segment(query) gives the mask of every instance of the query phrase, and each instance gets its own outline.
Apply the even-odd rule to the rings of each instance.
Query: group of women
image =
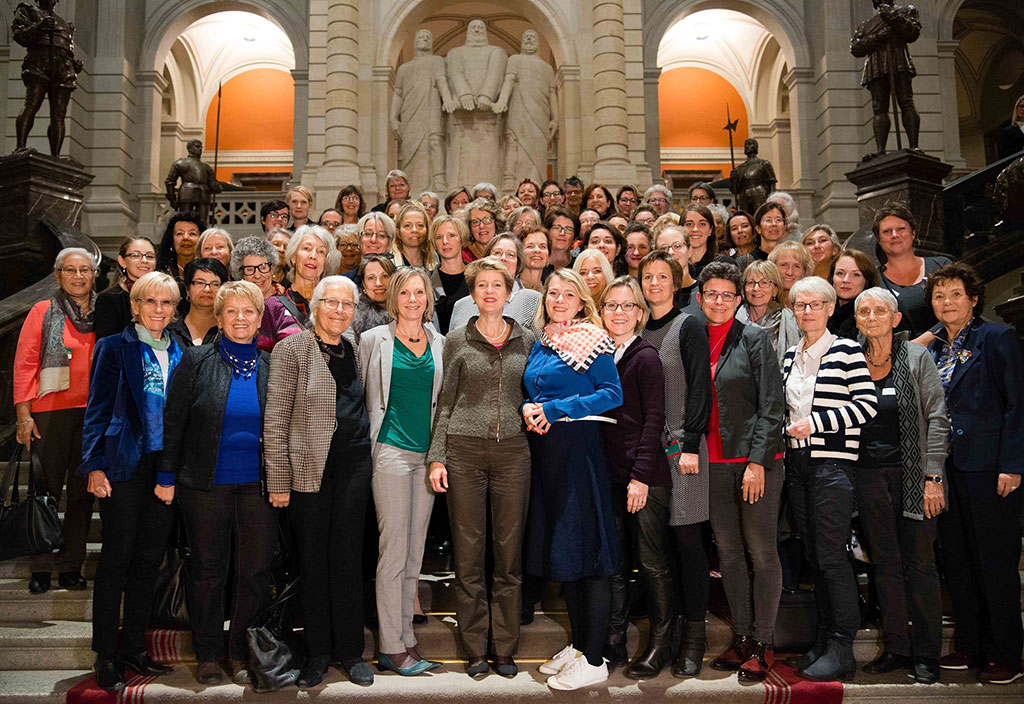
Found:
[[[561,582],[570,622],[570,642],[540,667],[554,690],[572,690],[602,682],[616,666],[632,679],[699,676],[705,659],[709,577],[705,525],[713,532],[735,637],[710,665],[757,683],[774,667],[774,628],[784,579],[776,540],[784,496],[815,581],[818,632],[812,649],[788,661],[808,680],[846,679],[856,671],[852,642],[860,623],[857,583],[846,550],[855,506],[875,569],[885,648],[863,671],[877,674],[906,668],[918,682],[936,682],[941,668],[978,667],[983,682],[1006,683],[1022,676],[1019,583],[1022,411],[1018,392],[1024,371],[1019,344],[1010,328],[982,319],[984,288],[970,267],[915,255],[913,214],[897,203],[874,219],[881,270],[862,252],[841,249],[830,227],[815,224],[798,243],[789,238],[787,206],[770,200],[753,215],[735,211],[717,227],[710,189],[696,189],[676,222],[665,189],[611,191],[594,183],[568,198],[576,183],[521,184],[516,196],[528,210],[507,219],[490,184],[410,201],[401,173],[388,175],[395,216],[364,208],[358,188],[343,189],[325,227],[307,222],[313,196],[299,187],[261,215],[268,236],[233,239],[187,215],[174,215],[158,248],[146,238],[129,238],[118,251],[119,281],[97,297],[95,260],[86,250],[64,249],[55,263],[58,292],[33,308],[22,331],[15,366],[19,443],[41,446],[51,493],[68,492],[64,551],[34,562],[30,590],[47,591],[55,563],[61,588],[83,589],[84,538],[96,496],[103,523],[103,547],[93,588],[97,682],[108,691],[124,688],[125,667],[148,676],[171,671],[150,657],[144,642],[158,569],[178,503],[192,549],[190,610],[200,684],[249,681],[245,629],[271,592],[271,565],[285,511],[301,579],[300,600],[308,653],[297,686],[316,687],[334,662],[357,684],[371,684],[375,674],[363,657],[362,547],[367,506],[373,506],[380,535],[375,580],[380,668],[411,677],[442,666],[419,651],[414,626],[417,587],[434,497],[446,493],[453,545],[458,629],[470,676],[516,675],[524,574]],[[630,660],[626,646],[631,566],[638,568],[650,626],[648,643]],[[941,659],[941,602],[933,543],[938,534],[957,623],[956,649]],[[232,559],[236,586],[225,640],[225,596]],[[336,232],[351,223],[359,257],[348,255]],[[606,219],[616,208],[629,215],[622,231]],[[579,212],[592,206],[599,217],[584,230]],[[639,215],[665,219],[653,234]]]

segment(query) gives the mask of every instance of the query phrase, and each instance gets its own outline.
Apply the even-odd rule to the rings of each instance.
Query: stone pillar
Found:
[[[163,191],[163,176],[159,173],[160,163],[153,155],[158,154],[161,137],[161,122],[158,118],[161,114],[163,93],[167,86],[167,82],[160,71],[141,71],[136,73],[136,82],[139,99],[139,147],[136,153],[141,155],[142,165],[136,171],[135,191],[139,194]]]
[[[646,127],[645,138],[646,160],[649,166],[653,183],[664,183],[661,171],[660,140],[659,96],[658,89],[660,76],[662,69],[658,67],[645,67],[643,76],[644,86],[644,106]]]
[[[294,86],[294,115],[292,179],[298,179],[306,165],[308,152],[309,74],[308,70],[293,69],[291,73]]]
[[[555,79],[556,91],[559,97],[559,134],[557,140],[559,180],[563,180],[567,177],[581,172],[582,158],[582,143],[580,99],[580,67],[576,65],[562,65],[556,70]]]
[[[327,0],[327,18],[326,71],[324,151],[323,165],[317,170],[314,186],[320,194],[320,203],[332,202],[339,189],[349,183],[357,183],[359,176],[358,154],[359,20],[358,0]]]
[[[610,186],[633,181],[636,173],[628,159],[627,148],[628,127],[627,123],[624,24],[623,0],[594,0],[592,21],[594,44],[593,64],[594,84],[595,159],[593,180]]]
[[[961,152],[960,132],[958,112],[955,108],[957,104],[956,69],[955,62],[958,40],[936,42],[938,62],[938,88],[942,105],[950,107],[940,111],[943,143],[942,159],[953,167],[948,178],[950,182],[971,172]]]
[[[624,44],[625,60],[627,123],[627,158],[636,170],[636,180],[632,183],[644,190],[651,184],[649,163],[647,159],[647,131],[651,128],[646,119],[646,100],[644,80],[643,49],[643,13],[642,0],[623,0],[624,16]]]

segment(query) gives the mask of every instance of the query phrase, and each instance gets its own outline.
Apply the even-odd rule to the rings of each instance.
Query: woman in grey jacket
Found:
[[[444,366],[445,378],[434,423],[429,459],[431,484],[434,492],[447,492],[453,541],[458,629],[469,660],[469,676],[483,676],[489,671],[486,655],[493,651],[495,671],[504,676],[514,676],[518,670],[513,658],[518,646],[521,591],[521,552],[530,488],[530,453],[520,409],[524,403],[523,372],[537,336],[501,312],[510,296],[514,280],[506,265],[490,257],[473,261],[466,270],[467,286],[479,312],[466,326],[452,330],[445,339]],[[485,576],[486,518],[489,497],[493,527],[494,570],[490,601]],[[489,631],[494,651],[488,650]]]
[[[906,332],[893,336],[901,317],[895,297],[882,287],[873,287],[859,294],[854,303],[855,319],[879,401],[877,415],[863,427],[855,487],[863,532],[875,569],[882,620],[884,652],[861,669],[872,675],[910,668],[916,681],[929,684],[938,681],[941,640],[941,596],[933,549],[938,515],[945,505],[942,481],[949,427],[942,385],[936,366],[926,347],[906,342]],[[908,605],[913,637],[908,627]]]

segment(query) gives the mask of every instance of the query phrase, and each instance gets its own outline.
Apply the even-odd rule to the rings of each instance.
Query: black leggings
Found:
[[[582,652],[591,666],[600,666],[603,662],[603,650],[606,639],[611,609],[611,591],[609,579],[605,577],[586,577],[576,581],[563,583],[564,597],[567,606],[573,647]]]
[[[707,609],[710,589],[708,560],[702,536],[702,522],[688,525],[671,526],[671,531],[678,563],[674,574],[678,579],[678,608],[687,621],[704,621]]]

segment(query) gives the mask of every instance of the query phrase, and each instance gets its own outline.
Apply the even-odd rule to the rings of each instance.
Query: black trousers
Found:
[[[246,629],[266,598],[271,584],[271,562],[276,544],[278,514],[265,497],[259,482],[245,484],[215,485],[208,492],[179,487],[176,494],[183,513],[191,551],[189,574],[191,585],[189,611],[197,660],[201,662],[217,661],[224,653],[224,599],[234,539],[235,569],[234,599],[228,642],[228,654],[231,659],[248,660]]]
[[[1023,489],[1018,488],[1005,498],[996,494],[997,472],[961,472],[947,459],[946,470],[948,510],[939,517],[939,535],[943,551],[946,579],[956,619],[955,650],[975,656],[982,662],[991,661],[1017,669],[1022,655],[1021,585],[1018,567],[1021,551],[1020,515]]]
[[[608,628],[608,640],[615,643],[624,641],[628,624],[629,598],[628,574],[633,563],[637,562],[647,595],[646,605],[651,627],[650,645],[664,645],[667,641],[672,612],[669,532],[668,525],[670,488],[650,486],[646,505],[639,511],[630,515],[627,510],[627,486],[613,483],[612,492],[612,504],[618,530],[623,558],[623,570],[609,578],[611,589],[611,615]]]
[[[941,593],[934,551],[938,518],[918,520],[903,517],[902,467],[867,467],[859,466],[855,482],[860,522],[874,568],[883,629],[884,649],[899,655],[938,658],[941,650]],[[908,615],[913,624],[912,637],[908,622]]]
[[[112,659],[118,652],[135,656],[145,650],[145,632],[149,624],[157,572],[166,548],[174,517],[174,511],[153,494],[156,476],[154,454],[143,456],[132,477],[126,481],[112,482],[110,496],[99,499],[99,508],[102,521],[102,548],[94,584],[93,607],[93,648],[99,659]],[[122,597],[124,602],[123,628],[118,649],[118,634]]]
[[[31,572],[80,572],[85,559],[87,537],[92,516],[95,497],[87,491],[87,480],[74,474],[81,461],[82,430],[85,408],[76,408],[34,413],[34,417],[41,439],[35,441],[42,466],[46,491],[59,502],[66,486],[67,494],[63,526],[64,548],[56,555],[48,553],[31,557]]]
[[[785,458],[787,484],[792,502],[793,517],[805,548],[808,561],[816,571],[815,594],[819,615],[819,628],[827,628],[831,634],[845,640],[852,640],[860,626],[860,618],[857,583],[847,550],[855,501],[853,478],[855,468],[848,464],[831,460],[811,462],[810,448],[788,449]]]
[[[348,664],[361,659],[364,648],[364,613],[362,567],[363,534],[366,508],[369,501],[372,467],[368,448],[364,457],[355,458],[332,473],[326,472],[319,493],[291,492],[288,516],[294,531],[301,581],[302,614],[309,657],[330,655],[334,661]]]

